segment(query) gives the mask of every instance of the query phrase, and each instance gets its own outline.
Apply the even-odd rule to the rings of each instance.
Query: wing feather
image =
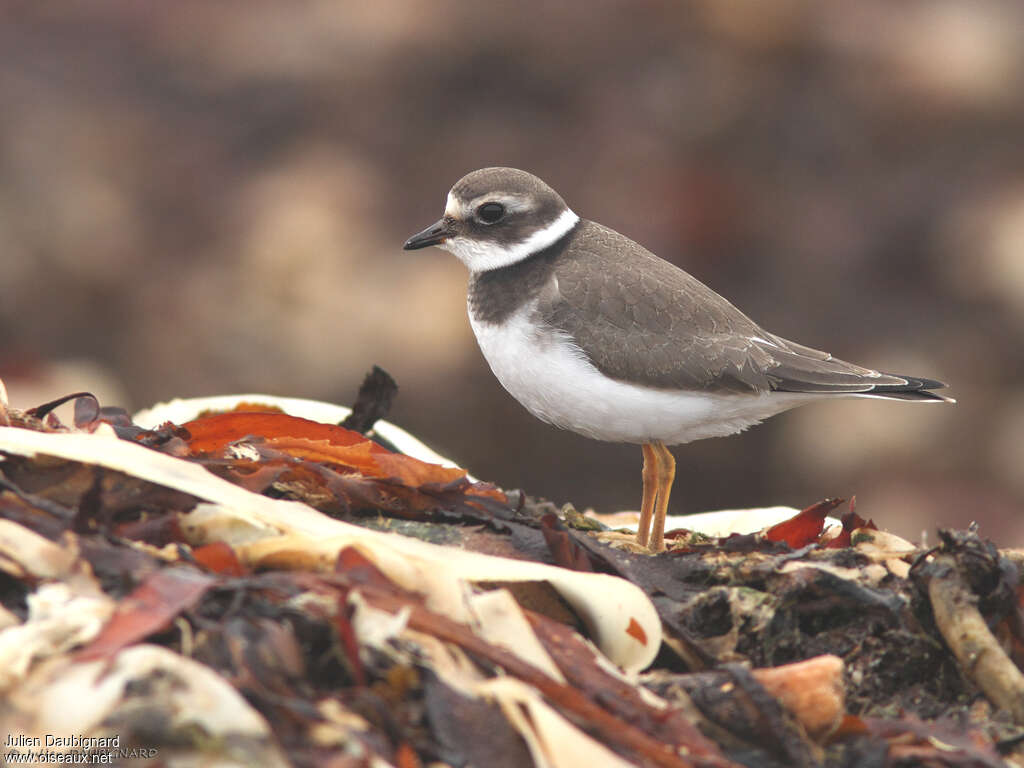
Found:
[[[552,277],[537,306],[538,318],[569,335],[591,361],[604,375],[657,388],[721,391],[752,394],[776,391],[828,394],[857,393],[928,399],[944,399],[925,390],[945,386],[938,381],[882,373],[834,358],[829,353],[792,342],[768,332],[718,294],[682,270],[648,252],[629,239],[594,222],[584,221],[573,235],[572,248],[562,249],[553,263]]]

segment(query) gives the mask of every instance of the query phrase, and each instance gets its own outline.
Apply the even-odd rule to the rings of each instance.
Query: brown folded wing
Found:
[[[944,399],[923,390],[944,386],[940,382],[879,373],[832,357],[827,353],[788,341],[764,330],[725,299],[688,274],[644,250],[620,234],[585,220],[572,235],[572,246],[549,255],[551,272],[537,308],[540,319],[570,336],[600,372],[610,377],[658,388],[745,393],[776,391],[812,393],[866,393],[898,397]]]

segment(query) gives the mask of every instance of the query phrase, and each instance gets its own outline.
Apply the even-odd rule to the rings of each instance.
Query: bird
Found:
[[[532,173],[513,168],[488,167],[464,175],[449,191],[443,217],[404,242],[406,251],[435,245],[455,255],[469,270],[467,310],[479,347],[500,384],[533,415],[546,423],[598,440],[637,444],[642,446],[642,497],[636,543],[653,553],[665,550],[664,528],[676,462],[667,446],[734,434],[793,407],[839,397],[867,397],[922,402],[955,402],[933,391],[947,386],[942,381],[882,372],[850,363],[767,331],[723,297],[680,268],[614,230],[577,215],[554,189]]]

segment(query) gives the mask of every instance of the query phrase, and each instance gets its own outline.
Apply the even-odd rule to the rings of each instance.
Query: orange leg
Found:
[[[665,550],[664,537],[665,523],[670,495],[675,475],[675,460],[671,453],[662,442],[658,441],[653,444],[654,451],[658,454],[657,461],[659,469],[657,479],[656,505],[654,512],[649,548],[654,552],[660,552]]]
[[[637,543],[643,546],[647,546],[649,540],[651,523],[655,505],[660,467],[659,462],[659,455],[654,444],[642,444],[644,462],[642,472],[643,490],[640,519],[636,537]]]

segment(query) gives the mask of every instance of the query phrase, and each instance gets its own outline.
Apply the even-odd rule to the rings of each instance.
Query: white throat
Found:
[[[557,219],[543,229],[539,230],[521,242],[511,245],[501,245],[489,242],[476,241],[460,236],[447,239],[440,247],[452,253],[466,265],[472,273],[481,272],[512,265],[537,252],[548,248],[567,234],[579,222],[579,217],[571,210],[567,208]]]

